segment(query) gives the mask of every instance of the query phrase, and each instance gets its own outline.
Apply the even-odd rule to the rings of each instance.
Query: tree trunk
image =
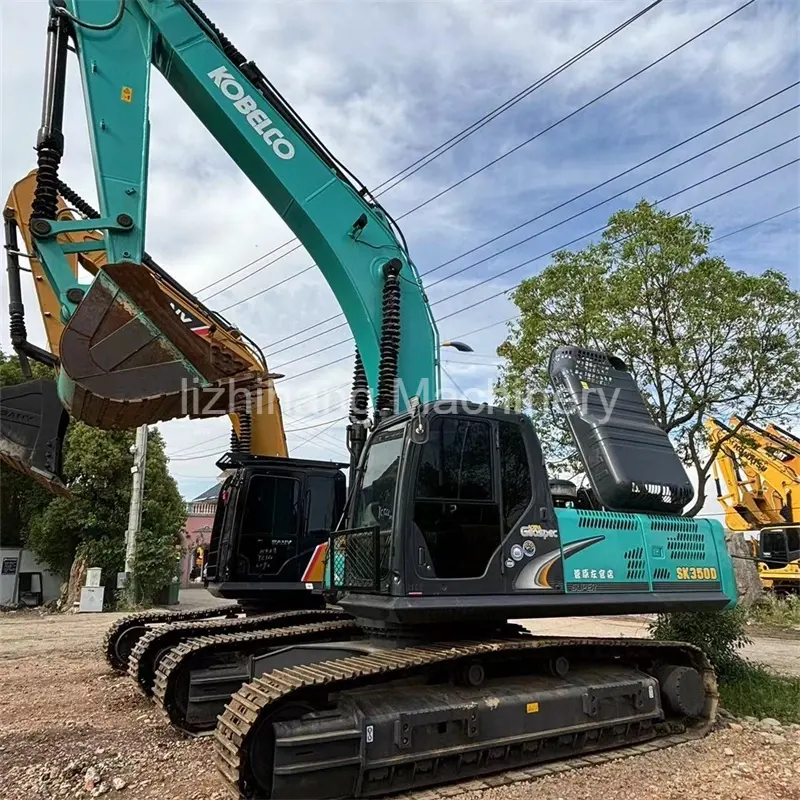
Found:
[[[728,552],[732,555],[737,587],[739,604],[747,608],[753,605],[764,592],[755,561],[752,557],[749,547],[742,533],[726,531],[725,535]]]
[[[85,559],[81,557],[76,557],[71,567],[65,602],[62,608],[64,611],[69,612],[76,610],[80,602],[81,590],[85,583],[88,565]]]

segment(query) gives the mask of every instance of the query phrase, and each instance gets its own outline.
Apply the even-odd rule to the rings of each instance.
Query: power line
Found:
[[[799,85],[800,81],[795,81],[787,86],[738,111],[682,140],[576,195],[482,242],[426,271],[421,273],[421,277],[425,277],[454,262],[481,249],[574,202],[681,147],[751,111]],[[706,150],[603,201],[608,202],[625,193],[641,186],[694,159],[728,143],[798,107],[798,104]],[[268,348],[344,316],[341,312],[264,346]],[[344,327],[347,323],[342,323],[324,331],[267,354],[269,357],[305,343],[325,334]],[[505,252],[557,226],[552,226],[505,249],[496,252],[480,261],[473,263],[468,269]],[[557,224],[571,220],[597,207],[599,203]],[[424,288],[427,290],[441,281],[436,282]]]
[[[760,220],[744,227],[735,230],[721,236],[716,237],[709,241],[716,242],[737,234],[755,227],[778,218],[794,211],[800,210],[800,205],[796,205],[796,206]]]
[[[295,410],[317,399],[324,397],[349,386],[349,382],[322,391],[316,394],[302,398],[298,402],[293,404],[292,409]],[[179,449],[175,451],[170,455],[178,455],[194,448],[199,447],[214,441],[229,438],[229,432]],[[283,417],[299,422],[316,417],[318,410],[313,413],[295,418],[287,413],[283,413]],[[218,417],[226,416],[223,414]]]
[[[475,122],[429,152],[376,187],[376,192],[399,177],[399,179],[383,190],[382,194],[389,191],[432,162],[517,104],[541,87],[586,56],[659,5],[662,0],[656,0],[586,48],[563,63]]]
[[[692,184],[655,201],[656,205],[686,192],[721,176],[739,167],[751,162],[800,138],[800,133],[779,143],[733,165],[717,172]],[[517,270],[537,259],[529,259],[493,275],[481,281],[438,300],[431,304],[432,307],[486,284]],[[589,235],[602,231],[606,225],[602,225]],[[556,251],[551,251],[546,255],[549,255]]]
[[[299,448],[311,443],[318,437],[322,435],[334,425],[347,419],[346,415],[333,421],[322,431],[314,435],[300,444],[295,450],[299,449]],[[342,442],[342,448],[344,445]]]
[[[276,247],[266,253],[261,255],[240,267],[233,272],[229,273],[224,276],[197,290],[195,293],[197,295],[240,272],[266,258],[274,254],[297,239],[291,239]],[[293,248],[292,252],[298,248]]]
[[[778,172],[800,161],[800,157],[792,160],[726,190],[686,208],[676,215],[683,214],[729,194],[737,190]],[[513,269],[523,266],[555,253],[603,230],[606,226],[601,226],[558,247],[524,262]],[[505,294],[519,286],[519,284],[508,288],[442,317],[440,321],[472,309],[485,302]],[[694,188],[695,184],[688,188]]]
[[[792,207],[779,212],[728,232],[712,238],[709,240],[709,244],[715,243],[754,228],[763,224],[767,223],[798,210],[800,210],[800,205],[796,205]],[[506,324],[520,318],[518,314],[511,317],[488,324],[457,335],[450,338],[456,338],[460,339],[465,338],[492,328],[502,324]],[[317,433],[310,439],[302,443],[301,446],[315,439],[319,436],[323,435],[337,422],[346,420],[345,416],[326,424],[329,425],[324,430]],[[450,373],[443,368],[443,370],[447,376],[453,383],[459,391],[466,395],[464,391],[456,382]],[[718,195],[704,201],[681,212],[681,214],[687,211],[717,199]],[[339,363],[350,357],[348,356],[341,358],[320,367],[319,369]],[[499,366],[499,365],[479,363],[476,366],[490,367]],[[325,392],[308,399],[303,402],[307,402],[318,397],[324,396]],[[470,361],[455,361],[451,363],[456,363],[470,365]],[[736,189],[741,188],[741,186],[737,186],[721,194],[726,194]],[[348,384],[344,384],[329,391],[335,391],[339,388],[344,388]],[[301,373],[297,375],[291,376],[287,380],[295,377],[299,377],[308,373]],[[193,446],[200,446],[216,439],[212,439]],[[486,353],[487,358],[495,358]],[[314,370],[309,370],[308,372],[316,371],[316,367]],[[193,476],[184,476],[187,477],[195,477]],[[750,181],[746,183],[752,183]]]
[[[796,163],[800,162],[800,158],[796,158],[779,166],[740,183],[706,199],[692,205],[682,210],[677,215],[686,213],[772,175]],[[604,230],[604,225],[577,237],[559,246],[525,261],[513,269],[524,266],[551,255]],[[474,308],[493,299],[506,294],[520,285],[515,285],[459,309],[439,319],[439,322]],[[302,372],[291,375],[281,380],[282,384],[294,379],[308,374],[317,373],[321,370],[339,363],[351,358],[349,354],[340,358],[335,359]],[[338,344],[348,343],[350,339],[341,340]],[[698,184],[694,184],[681,191],[693,188]],[[677,192],[669,197],[673,197],[681,192]]]
[[[475,122],[378,185],[372,193],[375,197],[383,195],[485,126],[554,78],[561,74],[659,5],[664,0],[656,0],[621,24],[569,59]],[[291,250],[205,299],[207,300],[249,278],[303,246],[299,245]],[[265,258],[297,240],[296,236],[278,246],[260,258]],[[313,264],[288,278],[296,277],[317,266]],[[203,288],[206,289],[227,279],[232,275],[227,275]],[[236,270],[235,275],[261,259],[257,259]],[[396,181],[395,180],[409,170],[413,170]],[[254,297],[270,290],[265,288]],[[221,311],[228,310],[234,306],[229,306]],[[386,185],[395,181],[391,186]],[[413,212],[406,212],[405,216]],[[431,202],[435,197],[426,202]]]
[[[779,218],[795,211],[800,210],[800,205],[796,205],[775,214],[774,214],[710,239],[709,244],[715,243]],[[519,319],[520,315],[517,314],[511,317],[491,323],[469,331],[460,333],[450,338],[459,339],[463,339],[475,334],[490,329],[499,325],[508,323]],[[458,360],[442,359],[454,363],[469,365],[470,360]],[[488,367],[501,366],[493,364],[485,364],[480,362],[475,365]],[[490,354],[476,354],[489,358],[503,358]]]
[[[670,146],[628,168],[557,205],[503,232],[421,274],[424,277],[511,234],[532,223],[574,202],[681,147],[726,124],[786,92],[800,85],[800,79],[764,98]],[[648,179],[653,180],[669,171],[730,142],[798,108],[800,104],[796,104],[782,112],[694,156]],[[626,192],[639,187],[641,183],[628,188]]]
[[[401,215],[396,219],[400,220],[419,210],[489,168],[526,146],[538,138],[628,83],[698,39],[752,4],[756,0],[748,0],[736,9],[655,60],[645,66],[607,90],[524,141],[505,153],[489,162],[458,181],[452,184]]]
[[[717,172],[705,178],[655,201],[655,204],[659,204],[676,196],[717,178],[733,170],[767,154],[787,144],[800,138],[800,133],[772,147],[768,148],[733,165]],[[487,283],[492,282],[531,263],[536,260],[556,252],[556,249],[546,253],[524,261],[514,266],[508,268],[500,272],[489,276],[483,280],[440,299],[430,304],[431,309],[444,301],[449,301],[458,296],[473,290]],[[294,362],[308,358],[336,347],[352,340],[351,336],[333,343],[326,345],[313,351],[299,356],[292,361]],[[603,201],[583,211],[579,212],[564,220],[549,227],[516,244],[521,244],[543,233],[558,227],[565,222],[573,220],[585,213],[592,210],[607,201]],[[464,272],[483,262],[479,261],[447,276],[442,281]],[[590,233],[578,238],[585,238],[603,230],[607,226],[603,225]],[[664,173],[660,174],[641,182],[627,191],[642,185]],[[289,364],[289,362],[285,362],[274,369],[280,369]],[[617,197],[626,192],[621,192],[613,197]],[[673,167],[663,172],[668,172],[676,167]],[[711,148],[705,153],[717,148]],[[687,162],[693,160],[694,156],[692,159],[688,159]],[[719,146],[728,142],[722,142]],[[502,252],[513,248],[510,247]],[[738,135],[732,139],[737,139]],[[347,323],[343,323],[341,327]]]
[[[800,107],[799,103],[737,134],[652,176],[622,190],[598,202],[593,205],[557,222],[552,225],[537,232],[439,279],[427,285],[427,290],[446,280],[464,273],[544,234],[551,231],[632,191],[675,170],[736,140]]]
[[[250,299],[280,286],[300,276],[317,265],[313,264],[283,279],[253,295]],[[259,271],[273,265],[287,256],[296,251],[304,247],[300,244],[268,262],[260,267]],[[246,278],[242,278],[227,286],[222,288],[204,298],[202,302],[206,303],[211,299],[227,291],[242,282]],[[221,311],[224,312],[242,303],[234,303],[222,308]]]
[[[294,434],[311,430],[325,426],[330,426],[339,421],[346,418],[346,416],[337,418],[332,421],[327,421],[320,423],[299,428],[289,429],[285,430],[285,434]],[[219,450],[214,450],[209,452],[189,454],[177,457],[173,455],[167,457],[172,461],[182,461],[205,457],[217,454]],[[219,436],[197,443],[192,447],[198,447],[202,445],[206,445],[223,438],[227,438],[228,434],[223,436]]]

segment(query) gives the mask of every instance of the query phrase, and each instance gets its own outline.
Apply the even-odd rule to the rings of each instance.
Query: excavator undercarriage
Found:
[[[701,738],[713,726],[718,699],[715,675],[704,654],[691,646],[640,640],[549,638],[520,635],[454,640],[386,650],[378,645],[352,646],[337,653],[311,650],[308,660],[289,666],[264,664],[264,673],[235,692],[215,731],[215,760],[232,797],[290,799],[372,797],[491,775],[505,770],[523,770],[524,778],[563,770],[571,765],[544,766],[557,760],[581,766]]]

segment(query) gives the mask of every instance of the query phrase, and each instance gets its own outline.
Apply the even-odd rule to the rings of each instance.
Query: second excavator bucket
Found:
[[[106,429],[131,429],[143,424],[196,415],[202,403],[201,413],[222,414],[230,412],[230,393],[238,386],[249,365],[237,356],[224,352],[203,337],[196,335],[180,321],[150,271],[140,264],[122,263],[107,266],[100,271],[66,326],[60,342],[61,372],[59,379],[59,394],[70,415],[90,425]],[[207,391],[200,404],[195,396],[204,388],[223,387],[223,392]]]
[[[69,495],[62,476],[62,459],[63,443],[70,418],[59,400],[56,383],[48,379],[40,379],[20,384],[0,388],[0,458],[11,467],[32,477],[54,494]]]

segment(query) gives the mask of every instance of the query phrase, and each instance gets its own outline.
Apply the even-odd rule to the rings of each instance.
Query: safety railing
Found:
[[[328,552],[329,584],[333,589],[371,593],[379,593],[386,582],[389,572],[390,532],[381,533],[379,526],[365,526],[346,530],[336,531],[330,536]]]

